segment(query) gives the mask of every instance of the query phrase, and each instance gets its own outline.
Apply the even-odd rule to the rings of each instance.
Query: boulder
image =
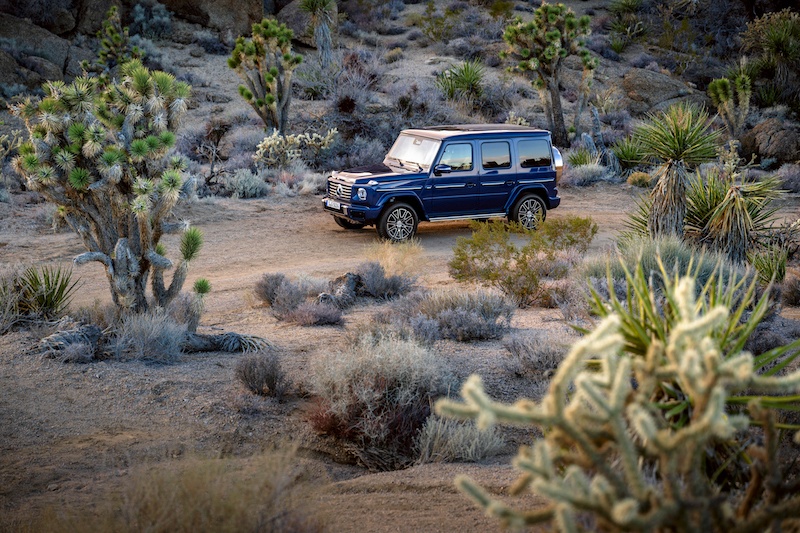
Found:
[[[741,136],[741,147],[744,157],[748,158],[754,154],[762,159],[773,159],[777,165],[800,160],[800,125],[775,117],[766,119],[758,124],[751,130]]]
[[[76,19],[72,12],[66,9],[61,8],[56,10],[52,17],[49,17],[47,23],[42,25],[44,28],[57,35],[64,35],[72,31],[76,26]]]
[[[235,36],[249,34],[253,23],[260,22],[263,17],[263,0],[160,0],[170,12],[188,21],[222,31],[231,30]]]
[[[73,78],[82,75],[83,71],[81,67],[81,62],[85,60],[91,62],[97,59],[97,57],[95,53],[89,49],[77,46],[70,46],[69,53],[65,68],[64,75],[69,78]]]
[[[697,93],[682,82],[660,72],[637,68],[632,68],[623,76],[622,87],[628,99],[628,108],[632,115],[639,115],[659,110],[667,101],[671,104],[689,98],[697,100]]]
[[[277,20],[284,24],[294,32],[294,40],[315,49],[316,45],[313,34],[313,30],[310,26],[311,17],[308,13],[300,9],[301,0],[294,0],[280,10],[277,16]],[[335,23],[331,28],[332,39],[335,45],[337,39],[337,30],[338,26]],[[333,6],[333,21],[338,20],[338,10],[337,5],[334,1]]]
[[[60,67],[43,58],[34,56],[28,56],[23,58],[19,62],[19,64],[42,77],[45,80],[58,80],[63,78],[63,71]]]
[[[17,47],[27,55],[39,57],[45,59],[58,67],[63,71],[69,54],[70,42],[46,30],[27,21],[5,13],[0,13],[0,35],[8,36],[16,42]]]
[[[118,0],[78,0],[78,9],[77,24],[76,28],[78,33],[94,35],[101,29],[107,13],[112,6],[121,7],[121,2]]]
[[[44,80],[41,76],[18,64],[14,57],[0,49],[0,83],[9,90],[13,88],[18,89],[21,85],[28,89],[34,89],[40,86]]]

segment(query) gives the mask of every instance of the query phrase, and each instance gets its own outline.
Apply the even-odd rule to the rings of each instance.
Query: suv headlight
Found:
[[[367,190],[364,188],[358,188],[357,191],[357,196],[359,200],[364,201],[367,199]]]

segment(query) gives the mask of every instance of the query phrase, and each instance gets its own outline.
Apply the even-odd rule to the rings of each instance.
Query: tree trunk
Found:
[[[546,82],[550,97],[553,127],[552,132],[552,141],[555,146],[562,147],[569,147],[569,141],[564,120],[559,89],[558,77],[555,75]]]
[[[679,238],[683,238],[684,232],[686,205],[686,171],[682,162],[667,161],[659,170],[659,177],[656,186],[651,194],[653,201],[648,220],[648,228],[651,238],[673,235]]]

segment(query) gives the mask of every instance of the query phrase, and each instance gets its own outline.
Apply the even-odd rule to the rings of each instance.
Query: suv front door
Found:
[[[444,146],[441,157],[435,163],[426,187],[424,201],[429,218],[441,218],[469,216],[477,213],[479,191],[477,174],[475,170],[474,145],[470,142],[453,142]]]

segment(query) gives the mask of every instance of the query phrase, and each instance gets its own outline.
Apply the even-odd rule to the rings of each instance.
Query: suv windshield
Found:
[[[391,166],[400,167],[409,170],[417,170],[430,167],[435,157],[441,143],[440,141],[406,134],[401,134],[395,142],[386,157],[385,163]]]

